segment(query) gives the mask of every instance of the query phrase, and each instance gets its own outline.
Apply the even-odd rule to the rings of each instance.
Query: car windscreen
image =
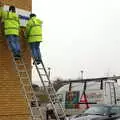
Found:
[[[110,110],[110,113],[113,114],[120,114],[120,106],[112,106]]]

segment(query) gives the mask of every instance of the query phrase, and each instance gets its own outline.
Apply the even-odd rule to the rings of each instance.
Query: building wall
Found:
[[[5,39],[2,35],[1,30],[0,31],[0,120],[29,120],[29,112],[25,97],[24,96],[23,92],[20,85],[20,81],[15,70],[15,67],[12,60],[11,54],[8,48],[8,46]],[[24,55],[25,63],[27,64],[27,68],[28,68],[30,75],[31,73],[31,58],[28,49],[28,47],[25,41],[24,42],[23,32],[23,28],[21,28],[21,33],[20,31],[21,36],[20,40],[22,51],[23,57]],[[14,5],[18,8],[20,8],[26,10],[31,11],[32,7],[31,7],[32,5],[31,0],[2,0],[5,4],[6,5]]]
[[[5,4],[8,5],[14,5],[18,8],[19,8],[30,11],[32,10],[32,0],[1,0],[4,1]]]

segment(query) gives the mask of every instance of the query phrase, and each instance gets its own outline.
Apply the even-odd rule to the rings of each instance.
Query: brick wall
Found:
[[[5,1],[3,2],[7,5],[14,5],[18,8],[19,8],[30,11],[32,10],[32,0],[0,0],[1,1]]]
[[[3,36],[2,37],[0,32],[0,120],[29,120],[29,116],[28,107],[25,99],[20,85],[20,81],[15,70],[15,67],[13,63],[12,58],[5,39]],[[21,37],[20,41],[22,49],[22,53],[24,57],[25,61],[26,64],[27,62],[27,69],[28,67],[30,74],[31,72],[31,58],[28,49],[28,47],[26,43],[23,38],[23,29],[21,29]],[[26,10],[31,10],[31,0],[4,0],[5,3],[11,5],[11,4],[14,5],[19,8],[22,8]]]

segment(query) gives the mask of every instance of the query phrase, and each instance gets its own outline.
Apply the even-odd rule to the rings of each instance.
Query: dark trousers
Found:
[[[49,120],[49,116],[53,119],[57,120],[55,115],[53,111],[54,110],[47,110],[46,113],[46,120]],[[60,120],[65,120],[65,118],[60,118]]]
[[[53,110],[47,110],[46,113],[46,120],[49,120],[49,116],[52,118],[56,119],[55,115],[54,114]]]
[[[9,48],[13,53],[14,57],[15,56],[20,54],[20,49],[19,36],[13,35],[7,35],[6,37],[8,44]]]
[[[38,61],[41,61],[41,57],[40,46],[40,42],[31,42],[33,43],[29,43],[31,50],[33,58]]]

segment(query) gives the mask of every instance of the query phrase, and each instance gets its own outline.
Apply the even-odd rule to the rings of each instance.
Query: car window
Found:
[[[113,106],[110,111],[110,113],[116,113],[116,114],[120,113],[120,107],[118,106]]]
[[[108,107],[102,106],[93,106],[95,107],[90,107],[89,109],[84,112],[84,114],[97,114],[106,115],[108,112]]]

